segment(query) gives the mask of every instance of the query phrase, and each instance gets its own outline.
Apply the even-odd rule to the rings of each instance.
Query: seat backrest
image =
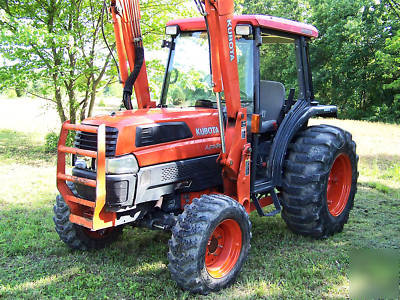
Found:
[[[285,88],[283,84],[279,82],[263,80],[260,80],[260,113],[263,121],[272,120],[279,120],[281,111],[285,102],[285,98],[286,96],[285,92]]]

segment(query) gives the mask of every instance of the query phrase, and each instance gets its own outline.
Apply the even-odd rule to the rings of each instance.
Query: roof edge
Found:
[[[313,26],[308,24],[273,16],[263,15],[235,15],[233,19],[234,27],[238,24],[250,24],[254,26],[269,29],[280,31],[297,35],[304,36],[312,38],[318,38],[318,30]],[[178,25],[182,31],[195,31],[206,30],[205,25],[204,18],[192,18],[180,19],[172,20],[167,23],[167,26]]]

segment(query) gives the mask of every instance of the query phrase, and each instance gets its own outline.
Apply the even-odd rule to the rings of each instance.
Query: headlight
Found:
[[[171,26],[167,26],[165,29],[165,31],[166,35],[170,35],[175,36],[178,34],[179,29],[178,25],[175,25]]]
[[[248,36],[252,34],[252,27],[249,25],[240,25],[240,24],[236,26],[235,31],[236,35],[244,36]]]
[[[137,173],[139,169],[139,167],[136,158],[132,155],[128,155],[124,156],[115,158],[107,158],[106,161],[106,173],[109,174],[120,174],[133,173]]]

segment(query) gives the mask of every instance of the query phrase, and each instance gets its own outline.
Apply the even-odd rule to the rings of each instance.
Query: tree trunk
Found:
[[[88,117],[91,117],[92,115],[95,102],[97,89],[97,81],[94,81],[93,79],[90,95],[90,101],[89,106]]]
[[[57,76],[58,75],[54,74],[52,75],[53,79],[54,89],[54,96],[56,104],[58,114],[62,123],[66,121],[66,117],[63,106],[62,101],[62,96],[60,87],[57,84]]]
[[[72,86],[69,86],[67,91],[68,95],[69,110],[70,120],[71,123],[74,124],[76,123],[77,111],[77,104],[76,97],[74,89],[74,85],[72,83]]]
[[[23,91],[20,87],[16,87],[15,90],[17,97],[19,98],[23,96]]]
[[[82,105],[80,113],[80,121],[83,121],[86,117],[86,111],[89,98],[89,89],[87,89],[85,93],[85,95]]]

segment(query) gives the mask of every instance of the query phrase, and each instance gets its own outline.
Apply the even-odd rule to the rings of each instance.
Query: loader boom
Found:
[[[124,104],[127,109],[132,109],[131,99],[132,91],[133,85],[137,101],[137,106],[139,109],[144,108],[155,107],[155,103],[150,100],[149,88],[143,46],[140,23],[140,9],[138,0],[111,0],[111,10],[113,21],[116,44],[118,56],[121,79],[124,89],[124,96],[123,100]],[[128,62],[129,64],[130,73],[128,77]]]
[[[220,162],[223,167],[224,193],[234,198],[244,205],[248,205],[250,200],[250,155],[251,151],[250,144],[247,144],[247,113],[246,108],[241,108],[238,68],[237,62],[235,30],[233,24],[234,0],[204,0],[204,13],[210,40],[211,62],[213,85],[213,89],[216,94],[219,113],[222,150],[219,158]],[[221,98],[221,92],[224,92],[226,102],[227,118],[226,124],[224,129],[222,109],[220,102]],[[202,2],[196,1],[197,6],[201,8]],[[237,180],[240,174],[241,179]]]

